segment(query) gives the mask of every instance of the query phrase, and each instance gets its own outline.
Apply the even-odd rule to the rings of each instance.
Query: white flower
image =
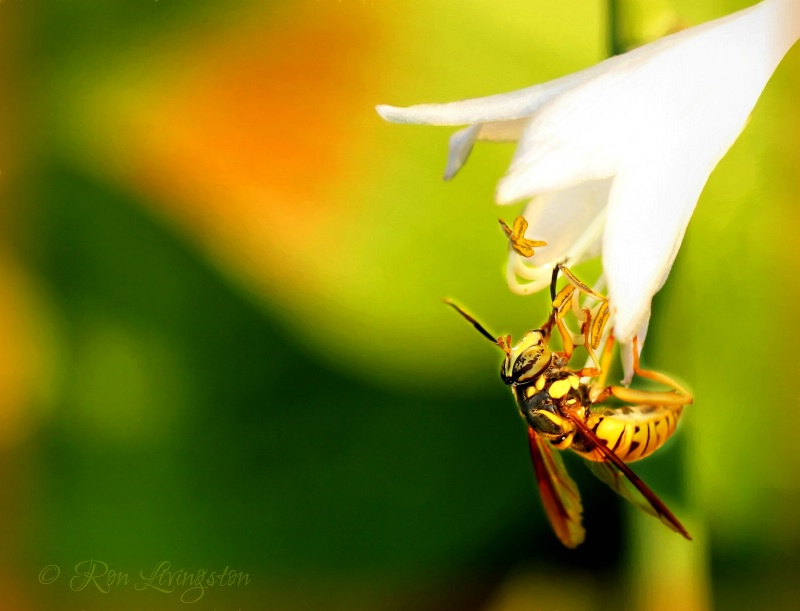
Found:
[[[629,345],[634,336],[645,337],[652,299],[667,277],[700,194],[710,173],[742,131],[760,94],[778,64],[800,35],[800,0],[766,0],[755,6],[667,37],[574,74],[519,91],[440,105],[420,105],[404,108],[377,106],[378,113],[386,120],[401,123],[470,126],[452,135],[445,178],[450,178],[461,168],[476,140],[520,140],[509,171],[499,183],[496,198],[500,205],[531,199],[524,213],[530,227],[527,235],[549,243],[527,259],[510,249],[508,276],[512,290],[525,294],[547,286],[554,263],[565,260],[571,265],[601,253],[617,339]]]

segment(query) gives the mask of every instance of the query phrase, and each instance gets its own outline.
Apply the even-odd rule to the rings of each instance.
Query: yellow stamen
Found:
[[[513,223],[513,229],[509,227],[501,218],[499,221],[503,230],[506,234],[514,251],[520,255],[526,257],[532,257],[534,254],[534,248],[546,246],[547,242],[543,241],[528,239],[524,237],[525,232],[528,226],[527,220],[522,216],[517,216]]]

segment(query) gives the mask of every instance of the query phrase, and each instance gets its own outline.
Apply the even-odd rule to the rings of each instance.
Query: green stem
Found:
[[[696,445],[699,441],[691,418],[686,418],[678,432],[683,438],[678,446],[681,456],[671,456],[678,462],[684,491],[683,502],[675,504],[673,497],[665,499],[692,535],[693,541],[688,541],[642,512],[631,510],[631,536],[628,547],[628,565],[629,600],[632,608],[643,611],[671,611],[676,608],[685,611],[708,611],[711,607],[710,550],[706,524],[697,504],[699,478],[693,477],[687,465],[697,464],[693,459],[697,456]]]
[[[622,39],[621,33],[620,12],[619,0],[608,0],[608,29],[607,42],[609,57],[623,53],[625,49]]]

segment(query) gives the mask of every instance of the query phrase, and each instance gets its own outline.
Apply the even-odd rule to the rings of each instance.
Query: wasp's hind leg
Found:
[[[607,337],[598,368],[593,368],[585,367],[576,373],[581,377],[585,376],[596,377],[598,378],[594,384],[597,388],[605,388],[606,380],[611,364],[615,339],[612,331]]]
[[[628,403],[643,405],[659,405],[677,407],[692,404],[693,398],[687,389],[667,375],[659,372],[641,369],[638,348],[638,338],[634,338],[632,347],[633,351],[633,366],[634,374],[644,378],[652,380],[672,389],[671,392],[639,390],[632,389],[621,386],[608,386],[603,388],[602,384],[598,385],[599,391],[596,396],[591,397],[593,403],[599,403],[612,396]]]

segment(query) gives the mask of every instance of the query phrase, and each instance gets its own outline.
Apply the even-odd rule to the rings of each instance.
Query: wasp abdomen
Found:
[[[684,406],[657,406],[640,405],[615,408],[593,408],[587,419],[587,426],[621,459],[626,462],[632,462],[648,456],[662,446],[675,430]],[[598,450],[581,451],[581,445],[576,438],[571,448],[588,460],[599,461],[604,460],[602,453]]]

